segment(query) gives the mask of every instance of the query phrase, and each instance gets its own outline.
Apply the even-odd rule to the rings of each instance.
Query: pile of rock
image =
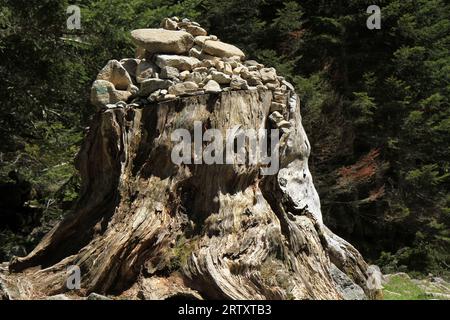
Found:
[[[132,39],[137,46],[136,58],[130,58],[119,61],[111,60],[100,72],[92,87],[91,94],[91,101],[100,110],[106,108],[121,107],[131,100],[131,106],[142,106],[151,102],[157,102],[170,100],[189,95],[212,94],[233,90],[271,90],[273,94],[273,99],[270,119],[277,128],[287,128],[289,124],[282,115],[290,95],[294,93],[294,88],[283,77],[279,76],[274,68],[269,68],[253,60],[246,60],[245,55],[239,48],[221,41],[215,35],[207,35],[207,31],[197,23],[186,19],[181,20],[176,17],[164,18],[159,29],[139,29],[131,32]]]

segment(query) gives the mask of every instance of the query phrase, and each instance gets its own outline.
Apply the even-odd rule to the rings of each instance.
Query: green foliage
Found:
[[[283,3],[283,7],[281,9],[277,9],[276,16],[271,25],[278,30],[282,32],[292,32],[300,29],[302,25],[303,14],[304,14],[302,9],[300,5],[296,2],[292,1],[288,1]]]
[[[426,292],[413,282],[409,278],[400,276],[393,276],[388,283],[384,285],[383,294],[385,300],[427,300]]]
[[[349,110],[353,112],[352,117],[354,120],[355,125],[359,127],[370,124],[372,122],[374,113],[376,108],[376,105],[373,98],[369,96],[367,92],[354,92],[355,100],[351,104]]]

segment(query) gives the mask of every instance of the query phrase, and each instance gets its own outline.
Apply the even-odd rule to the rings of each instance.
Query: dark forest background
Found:
[[[128,33],[135,28],[156,27],[165,16],[187,17],[201,23],[212,34],[243,49],[249,57],[274,67],[292,83],[301,97],[303,122],[312,146],[310,164],[322,204],[325,223],[333,230],[356,246],[370,262],[379,264],[385,272],[400,271],[449,276],[450,255],[450,4],[443,0],[330,1],[312,0],[299,1],[285,0],[188,0],[184,1],[162,0],[73,0],[0,0],[0,196],[0,261],[26,254],[71,206],[77,197],[79,182],[73,161],[94,111],[88,100],[90,87],[98,72],[108,60],[134,56],[134,49]],[[367,7],[372,4],[381,6],[381,30],[370,30],[366,27]],[[66,9],[71,3],[81,7],[81,30],[68,30]]]

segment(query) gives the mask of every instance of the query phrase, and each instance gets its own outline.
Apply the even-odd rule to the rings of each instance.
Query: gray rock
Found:
[[[215,61],[219,59],[218,57],[212,56],[203,52],[200,46],[194,46],[189,52],[189,56],[194,57],[198,59],[202,62],[209,61],[207,60],[211,61]],[[212,62],[210,64],[210,66],[213,66],[215,64]]]
[[[180,74],[178,69],[174,67],[167,66],[162,68],[161,67],[160,78],[165,79],[170,79],[179,78]]]
[[[245,54],[238,48],[233,45],[219,41],[207,40],[204,43],[202,48],[204,52],[213,56],[224,57],[237,57],[241,60],[245,59]]]
[[[211,40],[215,41],[213,37],[209,36],[196,36],[194,40],[195,44],[199,46],[203,46],[203,44],[204,44],[206,40]],[[216,39],[217,41],[217,38]]]
[[[264,84],[268,82],[273,82],[277,81],[277,77],[276,70],[273,68],[264,68],[260,70],[259,69],[260,76],[261,74],[261,79]]]
[[[204,89],[206,93],[218,93],[222,91],[221,87],[220,87],[219,83],[213,80],[209,80],[203,88]]]
[[[188,70],[187,70],[180,72],[179,77],[180,80],[183,81],[185,80],[190,73]]]
[[[231,78],[230,76],[225,74],[221,72],[216,71],[212,71],[211,74],[212,80],[213,80],[220,84],[228,84],[231,82]]]
[[[161,23],[161,28],[168,30],[177,30],[177,25],[178,27],[177,21],[175,21],[172,19],[168,18],[164,18]]]
[[[197,26],[191,23],[192,24],[188,25],[185,27],[186,31],[195,37],[198,36],[205,36],[207,35],[207,31],[199,26]]]
[[[365,300],[368,298],[365,294],[363,289],[352,281],[347,275],[340,270],[333,264],[331,264],[330,272],[333,279],[337,286],[338,291],[339,291],[345,300]]]
[[[247,81],[238,76],[234,75],[233,74],[230,84],[231,89],[235,90],[239,90],[243,89],[244,90],[248,89],[248,86]]]
[[[157,79],[151,78],[153,79],[148,79],[141,83],[141,88],[139,92],[139,96],[147,96],[159,89],[166,89],[170,87],[173,83],[172,81],[163,79]]]
[[[190,33],[183,31],[178,31],[162,29],[138,29],[131,32],[132,39],[137,46],[144,48],[147,52],[154,53],[163,53],[180,54],[187,53],[192,47],[194,43],[194,37]]]
[[[97,107],[97,110],[104,108],[109,104],[114,104],[120,101],[127,101],[131,97],[132,93],[129,91],[120,90],[116,90],[114,86],[111,82],[104,80],[96,80],[93,84],[91,90],[91,94],[90,96],[92,104]]]
[[[197,92],[199,87],[195,82],[187,81],[188,82],[184,82],[176,84],[172,86],[168,89],[169,94],[176,95],[176,96],[183,95],[188,93]]]
[[[119,61],[115,60],[110,60],[107,64],[99,73],[96,80],[104,80],[112,83],[117,90],[128,90],[132,82],[131,78],[127,71],[124,67]]]
[[[180,71],[191,70],[199,64],[200,62],[197,58],[193,57],[176,55],[156,55],[155,58],[155,63],[161,68],[167,67],[168,66],[176,68]]]
[[[194,68],[193,71],[193,72],[206,73],[208,72],[208,68],[204,67],[196,67],[198,68]]]

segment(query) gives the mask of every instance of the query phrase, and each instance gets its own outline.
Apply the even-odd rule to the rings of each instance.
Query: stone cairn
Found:
[[[137,45],[136,58],[128,58],[120,60],[110,60],[107,64],[99,73],[91,89],[91,102],[99,110],[111,108],[132,107],[143,107],[152,103],[172,100],[188,96],[207,94],[216,94],[233,90],[271,90],[273,96],[269,118],[275,127],[288,132],[290,124],[282,115],[288,100],[294,93],[294,87],[282,77],[278,76],[274,68],[269,68],[253,60],[246,60],[245,54],[237,47],[219,40],[217,36],[211,35],[197,23],[185,18],[181,20],[176,17],[164,19],[158,29],[138,29],[131,32],[132,41]]]

